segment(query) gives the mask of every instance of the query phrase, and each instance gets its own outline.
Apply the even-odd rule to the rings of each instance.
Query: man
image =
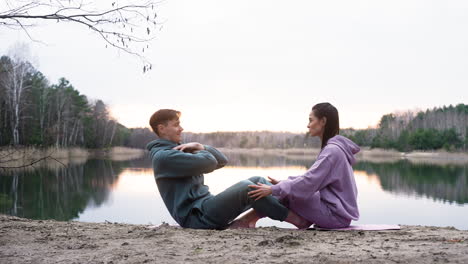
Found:
[[[248,192],[254,190],[248,185],[269,184],[263,177],[253,177],[248,180],[241,181],[215,196],[210,193],[208,186],[204,185],[204,173],[209,173],[224,166],[227,162],[227,158],[215,148],[195,142],[180,145],[182,129],[180,122],[181,112],[169,109],[161,109],[153,114],[150,119],[150,125],[159,138],[147,144],[153,164],[155,178],[159,191],[165,204],[171,215],[180,226],[184,227],[202,229],[225,229],[238,215],[251,208],[255,209],[233,225],[231,227],[254,227],[257,220],[262,216],[267,216],[275,220],[286,221],[303,228],[307,225],[305,221],[290,211],[275,198],[270,196],[255,200],[249,197]]]

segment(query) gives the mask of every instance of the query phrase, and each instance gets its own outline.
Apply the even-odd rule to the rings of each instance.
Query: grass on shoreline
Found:
[[[145,150],[141,149],[132,148],[124,147],[112,147],[109,152],[109,156],[112,160],[117,161],[129,160],[138,158],[142,157],[145,153]]]
[[[357,160],[376,162],[392,162],[404,159],[414,163],[420,163],[449,164],[468,164],[468,152],[448,152],[443,150],[431,151],[427,151],[399,152],[395,150],[377,149],[379,148],[372,149],[364,146],[356,156]],[[257,157],[265,155],[269,155],[288,156],[289,158],[300,159],[309,159],[317,157],[320,151],[320,148],[315,148],[301,149],[297,148],[287,149],[262,149],[258,148],[250,149],[234,148],[230,149],[226,148],[219,148],[224,153],[230,153],[251,155]]]
[[[0,168],[13,168],[22,169],[23,166],[29,167],[39,165],[50,164],[51,167],[54,162],[61,166],[73,163],[80,163],[85,161],[88,159],[89,155],[88,151],[84,149],[76,147],[68,148],[59,148],[51,147],[45,148],[8,146],[6,147],[0,148]]]
[[[45,157],[51,157],[33,165],[45,166],[49,168],[57,168],[64,165],[75,164],[82,164],[90,158],[99,158],[110,159],[116,161],[121,161],[135,159],[142,157],[146,152],[145,150],[125,147],[115,147],[107,149],[85,149],[76,147],[66,148],[59,148],[51,147],[47,148],[25,147],[0,147],[0,168],[19,167],[30,164]],[[468,164],[468,152],[449,152],[440,150],[436,151],[418,151],[406,153],[393,150],[377,149],[364,148],[356,155],[357,160],[375,162],[394,162],[403,159],[407,160],[413,163],[429,163],[442,165],[449,164]],[[223,152],[227,154],[243,154],[251,156],[260,157],[265,155],[286,156],[291,159],[314,159],[320,152],[320,148],[267,149],[255,148],[251,149],[239,148],[218,148]],[[33,170],[35,166],[27,166]]]
[[[90,158],[96,157],[109,159],[117,161],[121,161],[139,158],[144,155],[145,151],[141,149],[128,148],[124,147],[115,147],[104,150],[89,150],[77,147],[63,148],[47,147],[49,148],[23,147],[17,147],[9,146],[0,148],[0,168],[5,169],[25,169],[30,168],[34,169],[35,166],[45,166],[49,168],[54,168],[71,164],[81,164],[85,162]]]

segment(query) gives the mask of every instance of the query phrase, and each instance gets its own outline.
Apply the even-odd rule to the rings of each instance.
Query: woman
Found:
[[[357,190],[352,167],[355,162],[354,156],[360,149],[356,144],[347,138],[339,135],[339,118],[337,109],[329,103],[321,103],[314,106],[310,114],[308,127],[310,135],[320,137],[321,141],[321,150],[316,160],[310,169],[303,175],[290,177],[286,180],[280,181],[267,177],[273,185],[261,184],[248,186],[255,189],[249,192],[249,196],[255,200],[270,195],[275,196],[290,209],[309,222],[323,228],[340,228],[349,226],[352,220],[358,220],[359,214],[357,203]],[[246,218],[250,218],[251,224],[257,220],[252,213]]]

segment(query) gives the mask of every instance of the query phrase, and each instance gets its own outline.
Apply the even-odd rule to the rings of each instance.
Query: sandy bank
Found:
[[[266,228],[218,231],[214,230],[194,230],[162,225],[155,229],[149,229],[142,225],[46,221],[28,220],[10,216],[0,215],[0,263],[188,263],[350,263],[362,262],[369,263],[468,263],[468,231],[462,231],[452,228],[412,226],[403,226],[401,231],[356,231],[340,232],[307,230],[303,231],[270,227]]]

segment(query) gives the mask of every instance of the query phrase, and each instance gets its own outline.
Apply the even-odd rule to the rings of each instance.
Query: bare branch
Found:
[[[57,0],[53,1],[49,0],[31,0],[27,1],[15,1],[14,4],[7,1],[7,5],[10,9],[4,11],[0,10],[0,26],[21,28],[32,41],[36,41],[27,29],[27,27],[35,26],[27,21],[43,20],[46,21],[69,22],[82,25],[87,29],[96,33],[109,45],[126,53],[136,56],[142,60],[145,64],[144,70],[151,69],[151,65],[147,60],[143,54],[149,47],[148,43],[156,37],[157,27],[161,25],[157,20],[157,15],[155,10],[155,6],[161,3],[153,0],[136,0],[124,5],[120,6],[114,1],[111,8],[98,8],[96,4],[88,4],[85,6],[82,1],[66,0],[68,1]]]
[[[37,159],[29,163],[18,166],[0,166],[0,169],[6,170],[7,169],[16,169],[29,167],[34,165],[35,164],[45,160],[51,158],[50,156],[44,156],[44,157]]]
[[[43,161],[50,160],[56,161],[66,168],[68,166],[52,156],[55,153],[56,149],[50,152],[43,155],[41,155],[38,148],[31,152],[27,150],[29,149],[16,146],[13,147],[5,148],[1,149],[0,164],[4,164],[13,163],[20,161],[27,161],[20,165],[0,165],[0,170],[18,169],[30,167],[35,165]],[[31,158],[35,156],[41,156],[37,158]]]

